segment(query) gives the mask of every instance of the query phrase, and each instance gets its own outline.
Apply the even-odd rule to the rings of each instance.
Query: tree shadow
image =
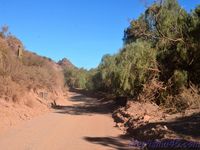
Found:
[[[107,147],[110,148],[118,150],[132,150],[134,149],[130,147],[128,141],[129,141],[129,137],[124,135],[122,135],[118,137],[84,137],[85,140],[92,143],[102,145]]]
[[[66,114],[77,115],[84,115],[101,114],[110,114],[116,109],[115,102],[114,104],[113,100],[104,100],[103,98],[99,98],[101,99],[85,96],[81,94],[77,94],[69,99],[69,101],[75,102],[79,102],[69,106],[53,105],[52,106],[53,109],[57,110],[56,113]]]
[[[180,138],[186,139],[187,138],[198,140],[200,140],[200,113],[195,113],[197,114],[193,114],[190,116],[177,118],[177,119],[167,122],[162,122],[150,123],[139,127],[135,129],[128,129],[128,131],[132,136],[133,137],[139,140],[152,140],[161,139],[165,137],[165,135],[169,134],[173,135],[172,134],[176,135]],[[156,131],[153,129],[156,129],[160,126],[161,127],[167,127],[167,129],[160,128],[160,129]]]
[[[97,91],[93,92],[95,91],[89,91],[84,89],[70,88],[69,91],[71,92],[78,93],[85,96],[92,98],[97,98],[98,99],[105,98],[108,94],[108,93]]]

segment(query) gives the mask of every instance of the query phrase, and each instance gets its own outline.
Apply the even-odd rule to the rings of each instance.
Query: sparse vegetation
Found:
[[[20,97],[27,91],[39,89],[45,89],[50,92],[52,92],[57,89],[63,88],[63,76],[62,72],[58,69],[53,68],[54,63],[48,59],[39,56],[35,54],[28,51],[24,50],[22,42],[12,35],[6,35],[7,29],[6,32],[3,26],[0,39],[0,92],[0,96],[8,100],[12,100],[14,102],[20,102]],[[18,50],[19,46],[22,52],[23,49],[23,56],[21,51],[19,56]]]

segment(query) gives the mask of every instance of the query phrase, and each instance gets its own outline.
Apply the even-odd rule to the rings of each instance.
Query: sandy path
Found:
[[[3,150],[111,150],[116,149],[121,150],[126,149],[125,146],[127,145],[128,141],[121,135],[121,131],[114,127],[114,123],[109,113],[111,109],[110,104],[106,102],[99,102],[99,100],[91,98],[78,94],[74,93],[70,93],[69,101],[68,101],[66,106],[62,106],[56,107],[55,111],[31,120],[19,125],[3,134],[0,135],[0,149]]]

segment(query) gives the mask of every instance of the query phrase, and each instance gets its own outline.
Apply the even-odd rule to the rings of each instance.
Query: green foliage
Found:
[[[70,87],[73,88],[79,88],[84,89],[86,88],[87,78],[87,71],[83,69],[71,68],[64,68],[65,84]]]
[[[175,92],[180,92],[181,88],[182,88],[187,85],[187,78],[188,80],[187,76],[187,72],[185,71],[175,70],[175,71],[172,77],[174,78],[172,78],[173,80],[174,86],[173,87]]]
[[[149,69],[155,69],[156,67],[156,51],[152,49],[150,44],[146,42],[141,42],[137,41],[137,42],[127,45],[122,50],[116,58],[116,61],[117,69],[114,76],[116,77],[117,90],[116,90],[119,94],[128,95],[135,96],[133,95],[138,95],[140,91],[141,91],[143,86],[142,85],[148,81],[153,75],[151,70]]]
[[[159,104],[172,104],[172,101],[176,106],[183,105],[180,102],[182,98],[179,98],[179,94],[181,94],[184,89],[189,88],[191,83],[196,86],[200,86],[200,37],[200,4],[192,13],[187,13],[184,9],[180,7],[177,0],[165,0],[161,1],[158,1],[153,4],[136,20],[132,20],[129,26],[124,33],[124,46],[116,55],[104,55],[97,69],[89,71],[85,71],[77,69],[69,70],[65,71],[65,75],[67,84],[73,87],[79,87],[91,90],[99,90],[105,92],[114,94],[118,96],[125,96],[141,98],[155,101]],[[188,102],[184,101],[184,105]]]
[[[102,59],[100,64],[98,68],[98,72],[94,79],[93,79],[95,83],[94,84],[96,88],[97,89],[110,92],[110,91],[114,90],[110,88],[112,86],[113,72],[115,71],[116,67],[115,56],[107,55],[105,55]]]
[[[110,56],[112,55],[106,55],[103,57],[101,62],[97,70],[97,72],[93,77],[94,88],[97,90],[101,90],[107,92],[113,93],[117,95],[126,95],[133,96],[138,95],[141,90],[142,90],[143,84],[153,77],[156,74],[151,74],[154,73],[150,70],[152,69],[156,69],[157,68],[156,63],[156,51],[152,48],[150,43],[142,41],[137,41],[128,45],[127,45],[116,55]]]
[[[97,73],[97,69],[92,69],[88,71],[87,70],[86,77],[86,85],[85,83],[86,89],[91,91],[95,90],[96,86],[95,85],[95,81],[93,80],[95,76]]]
[[[172,78],[173,75],[176,70],[182,70],[188,72],[187,81],[193,80],[191,82],[199,82],[197,78],[194,80],[189,77],[193,76],[197,77],[199,74],[199,61],[200,56],[199,51],[199,31],[200,26],[199,21],[199,5],[193,13],[189,14],[183,9],[179,6],[177,0],[164,0],[163,3],[155,3],[146,10],[144,15],[142,15],[139,19],[132,22],[130,26],[125,33],[125,43],[129,43],[129,41],[135,41],[135,37],[139,39],[148,40],[152,43],[154,47],[157,51],[157,60],[161,71],[160,75],[160,79],[165,82]],[[176,85],[176,82],[172,83]]]
[[[124,31],[124,46],[120,51],[120,52],[112,56],[110,55],[105,55],[96,71],[88,81],[90,82],[94,89],[119,95],[134,97],[145,97],[145,94],[150,99],[154,98],[153,100],[159,104],[171,102],[180,103],[180,98],[177,97],[186,87],[189,88],[191,83],[195,85],[200,86],[200,42],[200,4],[193,12],[188,13],[182,8],[178,4],[177,0],[165,0],[156,2],[151,6],[136,20],[132,20],[129,27]]]

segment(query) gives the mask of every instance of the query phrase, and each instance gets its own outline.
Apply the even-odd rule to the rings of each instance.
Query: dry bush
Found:
[[[21,97],[25,96],[24,95],[24,91],[25,89],[21,86],[15,82],[13,82],[11,78],[7,77],[0,77],[0,97],[6,99],[7,101],[11,101],[15,103],[20,103],[21,99]]]
[[[4,38],[0,37],[0,97],[2,97],[5,99],[18,103],[20,102],[23,95],[25,93],[32,89],[45,89],[50,92],[54,92],[58,89],[62,89],[64,81],[63,82],[64,78],[63,75],[61,71],[56,69],[52,66],[53,62],[48,59],[44,58],[32,53],[25,51],[24,50],[23,60],[18,59],[16,53],[16,48],[18,44],[21,44],[19,40],[13,37],[9,39]]]
[[[183,88],[181,92],[177,95],[173,96],[168,96],[166,100],[165,106],[176,112],[176,111],[180,112],[184,111],[189,108],[193,108],[196,109],[200,108],[200,97],[199,93],[198,88],[193,85],[189,88]]]
[[[166,88],[163,82],[160,81],[156,78],[151,79],[148,83],[147,83],[143,85],[143,90],[139,95],[137,98],[138,100],[143,102],[152,101],[158,103],[156,104],[160,104],[162,102],[158,101],[159,96],[160,98],[160,93],[163,93],[161,92],[166,91]]]
[[[47,62],[44,58],[39,56],[34,53],[29,52],[25,51],[24,54],[23,60],[23,64],[27,66],[40,66],[40,67],[45,65],[46,62],[47,64]]]
[[[57,70],[53,67],[54,63],[48,59],[41,57],[33,53],[27,52],[26,51],[23,60],[24,67],[28,78],[30,80],[31,86],[29,83],[28,87],[31,88],[47,88],[47,89],[52,91],[54,89],[59,87],[63,87],[64,78],[62,72],[58,70]]]
[[[7,37],[6,36],[6,41],[10,49],[17,55],[18,47],[20,47],[18,46],[23,47],[23,45],[21,41],[14,36],[10,35]]]
[[[147,83],[143,85],[143,90],[139,95],[137,98],[138,101],[144,102],[148,102],[150,101],[155,103],[159,105],[160,106],[162,106],[170,112],[182,112],[189,108],[200,108],[200,97],[198,87],[196,87],[193,85],[190,86],[190,88],[182,87],[182,88],[178,94],[173,94],[173,85],[170,81],[166,84],[160,81],[155,78],[154,78]]]

